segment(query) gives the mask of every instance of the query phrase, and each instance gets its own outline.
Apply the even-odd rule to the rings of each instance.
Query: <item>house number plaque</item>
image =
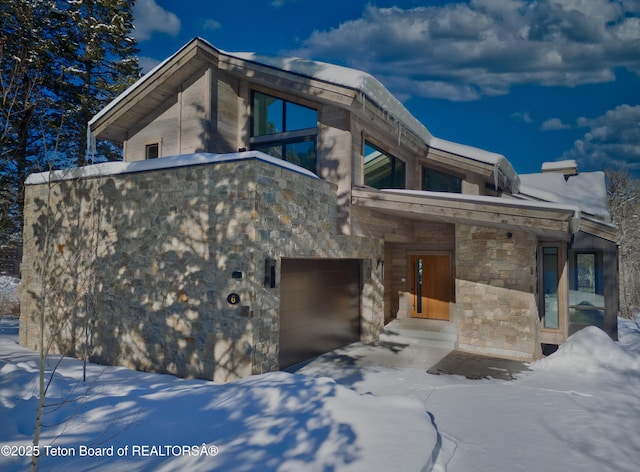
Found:
[[[240,296],[236,293],[232,293],[228,295],[227,300],[229,304],[234,305],[238,304],[240,301]]]

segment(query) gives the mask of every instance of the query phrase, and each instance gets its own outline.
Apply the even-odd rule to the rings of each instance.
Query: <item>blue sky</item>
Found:
[[[293,55],[360,69],[375,75],[437,137],[505,154],[519,173],[539,172],[542,162],[576,158],[581,170],[600,170],[609,165],[624,165],[640,178],[640,0],[555,0],[389,1],[325,0],[316,3],[306,0],[184,0],[136,0],[134,31],[141,51],[141,64],[146,71],[173,53],[195,36],[202,36],[218,48],[233,52],[254,52],[273,55]]]

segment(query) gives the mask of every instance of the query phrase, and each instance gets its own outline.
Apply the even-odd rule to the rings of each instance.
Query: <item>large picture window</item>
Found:
[[[401,160],[388,154],[366,141],[364,147],[364,185],[380,189],[386,188],[391,189],[404,189],[406,186],[406,164]]]
[[[603,251],[590,251],[576,250],[569,253],[569,314],[570,322],[576,324],[604,324],[605,318],[605,308],[603,262]]]
[[[251,149],[258,150],[275,157],[288,161],[316,173],[316,143],[318,114],[317,110],[276,97],[259,92],[253,91],[252,98]]]

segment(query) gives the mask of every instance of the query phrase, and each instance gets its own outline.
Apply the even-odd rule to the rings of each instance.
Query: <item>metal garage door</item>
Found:
[[[343,260],[283,259],[281,264],[280,305],[280,351],[279,356],[280,368],[286,368],[360,339],[360,278],[361,262],[357,260]]]

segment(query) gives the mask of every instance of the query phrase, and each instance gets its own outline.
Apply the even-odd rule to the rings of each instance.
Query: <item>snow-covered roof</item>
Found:
[[[259,151],[247,151],[238,153],[220,154],[200,153],[139,161],[127,162],[112,162],[97,164],[76,168],[31,174],[26,180],[26,185],[43,184],[55,181],[123,174],[141,172],[171,168],[254,159],[269,163],[313,178],[318,178],[318,176],[306,169],[281,159],[270,156]]]
[[[464,194],[449,192],[439,192],[418,190],[396,189],[382,189],[383,192],[396,193],[426,197],[435,198],[443,200],[460,201],[475,203],[484,203],[508,207],[527,208],[541,210],[558,210],[568,212],[573,212],[575,217],[579,218],[581,214],[581,210],[577,205],[561,203],[555,203],[543,201],[539,201],[516,199],[482,195]]]
[[[403,126],[426,144],[434,148],[494,166],[495,170],[500,172],[517,188],[517,175],[510,162],[502,155],[471,146],[460,144],[434,137],[422,123],[414,117],[394,95],[390,92],[374,77],[370,74],[359,70],[332,64],[295,57],[284,57],[261,55],[251,52],[239,53],[219,51],[231,57],[264,65],[306,77],[346,87],[358,91],[386,112],[398,120]]]
[[[391,93],[372,75],[362,71],[337,65],[300,58],[262,55],[251,52],[229,52],[220,50],[204,39],[196,37],[175,53],[146,74],[93,117],[89,122],[90,127],[119,104],[125,101],[129,95],[148,81],[160,70],[194,42],[200,42],[214,50],[218,55],[258,64],[324,82],[348,88],[358,92],[397,120],[402,126],[424,142],[428,146],[486,164],[494,167],[496,183],[500,172],[516,191],[518,182],[517,174],[505,156],[474,147],[460,144],[434,137],[422,123],[413,116],[395,96]]]
[[[175,57],[178,55],[190,45],[192,41],[190,41],[173,54],[158,64],[148,72],[141,77],[103,108],[90,119],[88,123],[88,129],[91,130],[91,126],[110,111],[124,101],[136,90],[142,86],[148,81],[161,69]]]
[[[436,218],[449,223],[479,224],[507,228],[519,228],[546,238],[565,239],[580,230],[582,214],[577,206],[529,200],[447,192],[436,192],[421,190],[387,189],[380,190],[364,189],[353,189],[357,204],[361,204],[384,211],[395,213],[406,211],[416,217]],[[497,222],[496,215],[500,215]]]
[[[359,70],[332,64],[295,57],[285,57],[262,55],[251,52],[233,52],[219,51],[226,55],[246,61],[253,62],[325,82],[350,88],[364,94],[371,101],[396,118],[410,131],[427,142],[433,137],[424,125],[411,114],[394,95],[389,92],[375,77],[368,73]]]
[[[522,196],[553,203],[574,205],[578,207],[585,213],[606,221],[610,220],[604,172],[586,172],[566,177],[560,172],[551,172],[528,174],[520,174],[520,192]]]
[[[494,176],[497,180],[499,172],[503,174],[508,181],[511,182],[513,192],[516,193],[519,185],[519,177],[512,165],[505,156],[478,148],[449,141],[434,137],[431,138],[429,145],[434,148],[470,158],[477,161],[493,165],[495,170]]]

